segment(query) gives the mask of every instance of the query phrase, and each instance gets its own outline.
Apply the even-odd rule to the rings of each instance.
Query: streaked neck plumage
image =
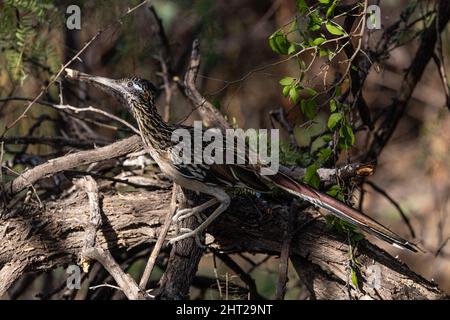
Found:
[[[158,113],[152,97],[148,96],[144,98],[140,97],[139,99],[131,99],[128,103],[133,115],[137,122],[143,140],[146,145],[158,152],[162,151],[173,145],[171,138],[172,133],[174,129],[173,127],[165,122]]]

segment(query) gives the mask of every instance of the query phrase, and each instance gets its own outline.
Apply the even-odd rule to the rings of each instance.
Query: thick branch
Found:
[[[84,244],[85,233],[79,224],[90,220],[90,211],[86,197],[82,194],[76,193],[66,199],[45,203],[45,209],[25,208],[22,214],[8,219],[0,224],[0,266],[14,262],[16,270],[35,271],[46,271],[62,265],[75,263]],[[155,242],[164,222],[171,199],[171,190],[158,190],[150,192],[135,193],[126,195],[105,195],[102,204],[103,218],[101,232],[97,236],[97,245],[116,255],[135,246]],[[216,220],[209,231],[217,240],[219,249],[229,252],[248,252],[272,254],[278,255],[281,251],[285,224],[288,218],[288,209],[272,203],[272,213],[263,201],[252,197],[235,198],[229,210]],[[311,217],[307,214],[299,212],[296,217],[297,228],[293,235],[290,248],[290,256],[300,258],[312,265],[318,280],[312,282],[317,299],[332,298],[347,299],[348,248],[346,238],[330,230],[322,219],[307,223]],[[365,296],[375,299],[438,299],[446,297],[436,286],[411,271],[407,266],[380,249],[366,242],[360,242],[358,259],[363,265],[363,271],[374,264],[380,268],[381,287],[375,290],[364,282],[361,286]],[[325,278],[340,290],[329,291],[320,286]],[[186,266],[194,264],[192,256],[184,256]],[[168,234],[173,235],[173,230]],[[198,259],[197,253],[194,258]]]
[[[97,183],[91,176],[87,176],[75,181],[75,185],[76,185],[87,194],[89,204],[90,216],[88,221],[85,225],[85,235],[84,244],[81,253],[81,259],[80,263],[82,266],[84,271],[88,272],[90,260],[95,260],[101,263],[104,267],[114,279],[124,293],[127,298],[131,300],[140,300],[144,299],[144,293],[139,288],[137,284],[131,276],[127,274],[121,269],[119,264],[115,261],[110,252],[101,248],[96,247],[96,237],[98,229],[101,227],[101,206]]]
[[[5,186],[6,192],[11,195],[20,191],[26,188],[34,183],[38,180],[81,165],[86,165],[95,162],[119,157],[133,152],[143,147],[142,146],[141,138],[136,135],[104,147],[92,150],[78,152],[50,160],[43,164],[35,167],[24,172],[17,178]]]

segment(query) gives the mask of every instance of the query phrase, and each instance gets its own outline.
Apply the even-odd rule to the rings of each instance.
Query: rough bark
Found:
[[[298,211],[289,256],[303,279],[314,292],[313,298],[322,299],[349,299],[349,289],[352,297],[380,299],[439,299],[448,297],[433,284],[411,271],[407,266],[380,249],[365,241],[361,241],[358,248],[358,258],[361,262],[363,273],[359,293],[353,288],[348,289],[348,248],[345,237],[331,230],[322,219],[311,219],[311,214]],[[36,271],[47,271],[57,267],[76,263],[83,248],[85,239],[84,227],[89,223],[90,213],[87,196],[82,192],[76,190],[72,195],[64,199],[46,202],[44,209],[26,207],[18,214],[9,217],[0,224],[0,263],[3,267],[0,272],[0,295],[5,293],[9,281],[17,279],[23,272]],[[113,256],[142,243],[150,244],[155,242],[168,210],[171,199],[171,189],[163,189],[149,192],[139,192],[124,194],[103,194],[102,209],[102,225],[97,234],[97,246],[109,250]],[[268,202],[248,196],[236,198],[229,210],[214,222],[209,231],[214,236],[218,249],[228,252],[242,252],[265,253],[279,255],[283,240],[284,226],[288,218],[288,211],[285,206],[272,204],[273,210],[269,210]],[[380,267],[381,280],[380,287],[375,290],[366,283],[364,272],[371,264]],[[201,253],[201,249],[198,254],[178,256],[173,253],[178,259],[184,259],[184,264],[191,274],[195,272]],[[178,291],[180,299],[185,297],[185,292]],[[170,277],[176,274],[169,271],[164,277]],[[172,229],[168,235],[174,234]],[[187,278],[183,285],[189,282]]]

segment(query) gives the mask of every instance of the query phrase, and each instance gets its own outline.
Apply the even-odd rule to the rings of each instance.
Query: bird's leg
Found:
[[[215,198],[213,198],[200,205],[193,208],[188,208],[180,210],[177,211],[173,218],[172,217],[173,222],[179,222],[193,215],[197,215],[201,213],[203,211],[207,209],[217,203],[219,201]]]
[[[184,228],[179,231],[185,233],[175,237],[170,240],[169,243],[172,244],[181,240],[198,235],[214,221],[221,213],[227,209],[230,203],[230,198],[227,194],[225,197],[221,197],[221,199],[217,198],[216,202],[220,200],[220,204],[210,216],[199,226],[195,230],[191,230]],[[212,204],[208,205],[211,206]],[[212,200],[208,201],[209,202]]]

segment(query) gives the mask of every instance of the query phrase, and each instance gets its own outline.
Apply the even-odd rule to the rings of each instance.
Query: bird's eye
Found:
[[[130,81],[127,83],[127,87],[131,88],[133,85],[132,81]]]

